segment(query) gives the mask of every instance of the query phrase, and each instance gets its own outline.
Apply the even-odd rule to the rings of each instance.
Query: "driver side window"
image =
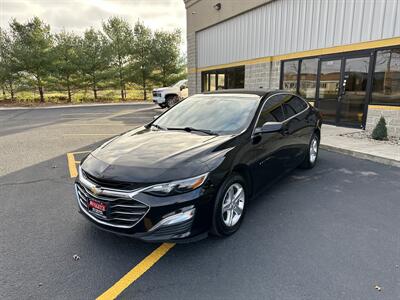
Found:
[[[285,120],[284,115],[281,103],[284,98],[284,95],[275,95],[268,99],[263,108],[260,114],[257,124],[256,128],[260,128],[267,122],[281,122]]]

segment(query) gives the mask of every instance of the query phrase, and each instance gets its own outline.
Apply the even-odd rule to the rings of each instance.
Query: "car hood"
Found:
[[[218,156],[223,156],[230,148],[224,147],[223,144],[232,139],[232,136],[213,136],[200,133],[191,133],[183,131],[156,131],[143,128],[126,133],[116,138],[110,142],[104,144],[90,154],[87,159],[83,162],[82,167],[85,171],[97,178],[115,181],[151,183],[168,181],[187,178],[209,172],[212,164],[206,163]]]
[[[159,88],[152,90],[155,92],[161,92],[167,90],[174,90],[177,88],[171,87],[162,87],[164,88]]]

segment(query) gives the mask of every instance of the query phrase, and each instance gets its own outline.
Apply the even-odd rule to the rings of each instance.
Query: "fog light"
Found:
[[[195,212],[195,208],[193,206],[182,209],[180,212],[173,214],[168,215],[149,230],[149,232],[155,231],[156,230],[161,227],[170,226],[178,224],[189,221],[190,220],[194,217]]]

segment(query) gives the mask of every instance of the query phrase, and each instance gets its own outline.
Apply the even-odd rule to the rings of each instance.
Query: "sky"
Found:
[[[18,21],[23,22],[35,16],[39,17],[51,26],[52,32],[56,33],[64,29],[70,31],[80,34],[87,28],[92,27],[100,29],[102,21],[106,20],[112,16],[118,16],[123,18],[133,25],[139,18],[146,25],[153,29],[172,30],[179,27],[183,33],[183,40],[186,41],[186,18],[183,0],[0,0],[0,26],[7,29],[9,21],[15,17]],[[186,48],[184,43],[182,49]]]

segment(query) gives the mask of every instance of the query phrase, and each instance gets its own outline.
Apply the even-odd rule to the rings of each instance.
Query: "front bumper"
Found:
[[[211,222],[213,195],[212,188],[205,186],[191,192],[175,196],[162,197],[158,197],[139,192],[131,199],[120,199],[117,197],[112,198],[96,195],[78,179],[75,184],[75,188],[78,205],[81,213],[90,221],[102,229],[108,231],[123,235],[126,235],[146,241],[152,242],[175,241],[176,242],[195,239],[205,236],[210,226]],[[87,202],[91,199],[104,203],[109,207],[121,207],[122,205],[136,207],[134,211],[128,210],[123,213],[138,214],[137,219],[131,222],[105,218],[100,217],[87,209]],[[109,211],[115,216],[120,217],[120,211]]]
[[[159,97],[153,96],[153,102],[156,104],[161,104],[165,103],[165,98],[163,97]]]

